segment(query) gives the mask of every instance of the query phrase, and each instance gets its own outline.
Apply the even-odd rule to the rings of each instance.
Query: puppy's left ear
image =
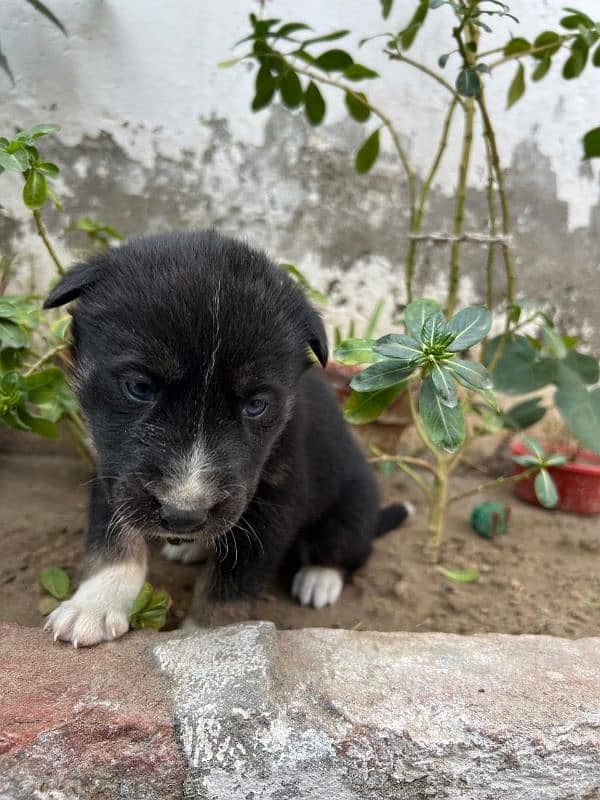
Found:
[[[328,346],[325,328],[322,320],[319,314],[309,305],[308,320],[308,344],[320,363],[322,367],[326,367],[328,360]]]
[[[98,280],[98,267],[93,261],[79,264],[68,271],[53,288],[48,295],[43,305],[45,309],[58,307],[78,298]]]

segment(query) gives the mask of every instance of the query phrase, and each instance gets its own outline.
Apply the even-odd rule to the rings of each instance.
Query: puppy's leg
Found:
[[[309,530],[302,531],[295,544],[292,555],[297,569],[292,582],[291,593],[302,605],[320,608],[334,604],[340,598],[346,577],[365,563],[370,554],[379,512],[376,486],[368,475],[366,480],[358,480],[347,483],[325,516]]]
[[[296,534],[280,513],[263,510],[259,512],[255,509],[249,509],[239,523],[217,543],[216,553],[203,565],[195,587],[192,603],[183,627],[187,629],[198,627],[206,627],[249,619],[254,602],[274,578]]]
[[[147,563],[146,545],[140,533],[116,527],[102,488],[95,485],[91,497],[89,528],[86,550],[86,576],[73,596],[64,602],[48,616],[44,629],[52,631],[54,639],[70,642],[76,647],[94,645],[100,642],[118,638],[129,630],[128,615],[145,579]]]

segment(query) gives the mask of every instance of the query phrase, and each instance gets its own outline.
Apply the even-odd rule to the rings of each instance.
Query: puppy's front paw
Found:
[[[203,562],[208,558],[208,551],[206,545],[198,540],[193,542],[184,542],[180,544],[173,544],[169,543],[165,544],[161,551],[162,555],[169,560],[187,564]]]
[[[319,609],[329,605],[333,605],[340,597],[344,583],[344,576],[341,569],[318,566],[305,566],[296,573],[292,585],[292,594],[304,606],[312,606]]]
[[[76,647],[83,647],[92,646],[104,641],[110,641],[124,635],[129,629],[128,615],[121,609],[100,604],[92,605],[87,605],[74,599],[64,601],[50,614],[43,629],[52,631],[54,639],[72,643]]]

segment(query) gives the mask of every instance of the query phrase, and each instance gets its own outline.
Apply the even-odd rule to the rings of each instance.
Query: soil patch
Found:
[[[326,627],[467,633],[491,632],[548,634],[567,637],[593,636],[600,634],[600,520],[537,509],[516,499],[507,487],[488,491],[479,499],[504,500],[513,506],[508,534],[490,541],[479,538],[467,523],[474,499],[457,502],[451,510],[442,562],[449,569],[477,568],[481,574],[477,584],[454,584],[424,563],[422,553],[425,511],[421,498],[400,474],[380,480],[385,502],[408,499],[418,505],[418,512],[407,524],[377,541],[372,558],[345,588],[341,601],[334,607],[318,611],[299,607],[281,586],[272,586],[254,606],[252,618],[272,620],[281,628]],[[41,596],[35,577],[43,568],[56,565],[65,568],[76,582],[80,578],[89,476],[77,459],[38,451],[29,455],[2,453],[0,457],[0,494],[2,511],[0,525],[0,619],[35,627],[43,622],[36,608]],[[156,551],[152,556],[150,580],[171,593],[174,603],[170,627],[175,627],[187,612],[197,567],[171,564]],[[455,476],[454,489],[458,492],[480,483],[481,475],[467,468]]]

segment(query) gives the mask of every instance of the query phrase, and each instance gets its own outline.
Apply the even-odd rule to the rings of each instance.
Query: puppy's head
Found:
[[[227,531],[240,517],[257,488],[276,443],[293,413],[297,383],[310,364],[309,346],[324,366],[328,355],[323,323],[296,284],[261,253],[212,232],[137,239],[118,249],[107,251],[72,269],[53,289],[44,304],[48,309],[79,299],[72,311],[76,389],[97,451],[98,472],[108,491],[117,524],[153,535],[213,538]]]

